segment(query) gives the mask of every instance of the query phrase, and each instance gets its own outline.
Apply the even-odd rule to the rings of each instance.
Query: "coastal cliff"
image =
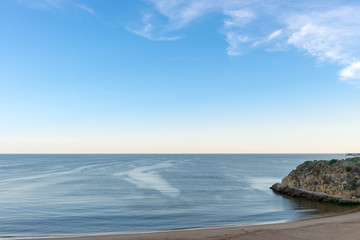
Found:
[[[360,203],[360,158],[357,157],[344,160],[338,160],[334,159],[329,161],[307,161],[300,165],[287,176],[279,183],[274,184],[271,188],[276,192],[295,197],[325,201],[340,201]]]

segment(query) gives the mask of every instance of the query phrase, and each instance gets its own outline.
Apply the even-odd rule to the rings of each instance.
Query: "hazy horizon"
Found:
[[[272,153],[238,153],[232,152],[234,153],[226,152],[222,153],[210,152],[207,153],[203,152],[198,152],[194,153],[188,152],[182,153],[170,152],[166,152],[140,153],[133,153],[129,152],[125,153],[114,153],[116,152],[111,153],[91,152],[84,153],[84,152],[61,153],[55,152],[34,152],[32,153],[0,153],[0,155],[306,155],[311,154],[315,155],[330,154],[347,154],[345,153],[336,153],[332,152],[326,153],[296,153],[292,152]]]

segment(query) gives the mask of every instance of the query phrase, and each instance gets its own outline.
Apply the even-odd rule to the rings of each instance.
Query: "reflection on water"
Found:
[[[317,201],[313,200],[309,200],[300,198],[296,198],[284,195],[273,193],[283,198],[284,204],[295,211],[303,212],[303,218],[306,218],[322,216],[329,216],[348,212],[350,211],[359,210],[360,206],[356,205],[342,205],[331,203]]]

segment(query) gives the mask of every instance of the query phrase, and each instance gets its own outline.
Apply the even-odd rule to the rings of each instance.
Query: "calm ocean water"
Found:
[[[269,188],[273,183],[278,182],[299,164],[306,160],[344,158],[339,154],[251,154],[177,155],[131,155],[0,155],[0,237],[10,236],[21,237],[123,233],[144,232],[183,228],[242,225],[287,221],[343,211],[348,208],[333,205],[282,197],[273,193]]]

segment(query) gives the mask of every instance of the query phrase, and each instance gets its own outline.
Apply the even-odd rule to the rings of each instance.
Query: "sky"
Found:
[[[1,0],[0,5],[0,153],[342,153],[359,151],[358,137],[360,133],[360,6],[359,1],[321,0],[285,1],[265,0],[76,0]]]

